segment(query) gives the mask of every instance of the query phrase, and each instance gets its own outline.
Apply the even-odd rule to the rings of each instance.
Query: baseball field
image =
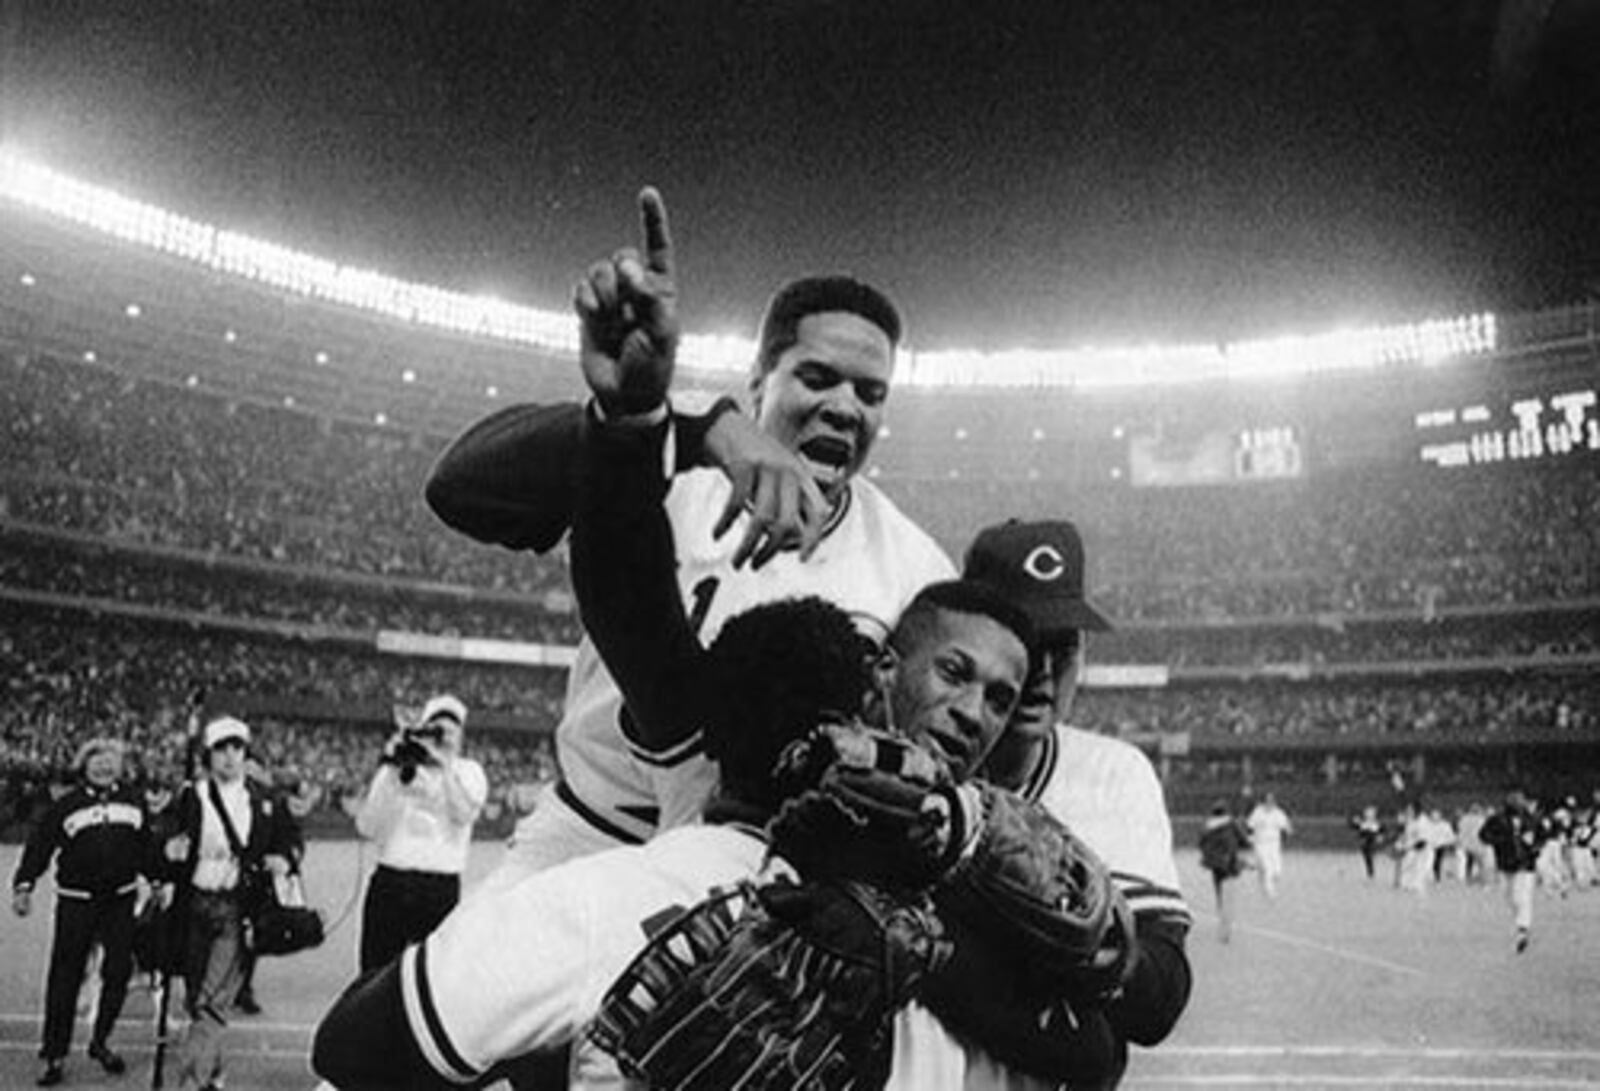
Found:
[[[1514,953],[1503,890],[1446,882],[1422,897],[1397,892],[1384,874],[1369,884],[1354,853],[1290,853],[1282,894],[1269,902],[1247,876],[1240,880],[1237,923],[1231,943],[1219,942],[1209,888],[1192,851],[1182,851],[1179,866],[1197,922],[1189,945],[1195,976],[1194,996],[1175,1035],[1157,1049],[1135,1053],[1126,1088],[1513,1088],[1534,1091],[1600,1087],[1600,890],[1538,895],[1533,943],[1525,953]],[[264,960],[256,980],[262,1015],[238,1018],[230,1028],[228,1089],[314,1087],[305,1059],[312,1027],[353,971],[360,895],[372,857],[353,842],[313,842],[307,862],[307,890],[335,927],[322,948],[289,958]],[[35,1057],[54,897],[46,882],[28,919],[7,914],[0,926],[0,1089],[31,1087],[40,1067]],[[83,1055],[88,1026],[80,1023],[65,1087],[103,1089],[149,1087],[154,1046],[153,1003],[138,977],[113,1043],[130,1061],[127,1074],[111,1080]],[[472,876],[492,866],[501,849],[484,842],[474,848]],[[19,849],[2,846],[0,868],[9,878]]]

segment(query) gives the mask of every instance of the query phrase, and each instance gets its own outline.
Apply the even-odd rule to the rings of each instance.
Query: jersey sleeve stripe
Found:
[[[698,731],[666,749],[650,749],[642,746],[633,738],[625,736],[630,753],[635,759],[644,764],[660,768],[673,768],[704,753],[703,735]]]
[[[481,1075],[457,1050],[444,1028],[427,980],[426,941],[408,947],[402,956],[401,981],[404,1001],[413,1035],[423,1055],[438,1073],[451,1082],[464,1084],[472,1082]]]
[[[1045,734],[1043,755],[1026,782],[1016,791],[1019,796],[1031,802],[1038,802],[1053,776],[1060,754],[1060,736],[1056,729]]]
[[[580,799],[565,780],[558,780],[555,789],[557,797],[587,823],[605,835],[624,844],[635,845],[644,843],[645,839],[632,833],[609,820]]]
[[[1158,885],[1140,876],[1118,872],[1112,872],[1113,881],[1129,906],[1130,910],[1137,915],[1152,915],[1180,919],[1186,923],[1192,920],[1191,913],[1180,891]]]

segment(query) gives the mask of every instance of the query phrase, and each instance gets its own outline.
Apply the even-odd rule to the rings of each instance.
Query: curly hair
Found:
[[[814,596],[761,604],[728,620],[708,650],[703,723],[704,749],[720,766],[723,794],[751,804],[774,808],[781,800],[771,775],[779,755],[789,744],[804,737],[826,716],[853,715],[860,710],[872,678],[871,666],[877,650],[840,607]]]

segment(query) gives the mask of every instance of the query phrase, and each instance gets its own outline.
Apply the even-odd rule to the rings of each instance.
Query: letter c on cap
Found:
[[[1023,563],[1023,570],[1039,582],[1053,582],[1061,578],[1065,570],[1065,559],[1059,550],[1050,545],[1041,545],[1036,547],[1028,554]]]

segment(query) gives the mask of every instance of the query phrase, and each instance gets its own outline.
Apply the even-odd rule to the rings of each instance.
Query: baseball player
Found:
[[[1235,909],[1235,900],[1230,885],[1243,872],[1250,845],[1248,832],[1242,821],[1233,814],[1226,800],[1216,800],[1203,825],[1199,840],[1201,866],[1211,874],[1219,940],[1224,943],[1231,942]]]
[[[1525,952],[1531,941],[1537,861],[1549,836],[1549,826],[1527,794],[1520,788],[1509,792],[1504,807],[1487,818],[1480,832],[1480,837],[1494,852],[1499,871],[1507,877],[1508,900],[1512,910],[1514,930],[1514,947],[1517,953]]]
[[[399,1070],[363,1068],[354,1060],[361,1034],[397,1025],[396,991],[438,998],[445,981],[460,975],[460,994],[449,1006],[462,1014],[446,1019],[435,1002],[408,1019],[436,1078],[479,1079],[489,1063],[528,1050],[569,1043],[595,1013],[593,995],[559,1028],[540,1023],[539,1004],[527,995],[545,977],[539,951],[581,952],[595,947],[536,930],[531,922],[559,919],[548,906],[523,904],[544,890],[558,890],[559,903],[588,920],[597,916],[582,891],[562,884],[650,887],[642,878],[667,843],[683,844],[690,830],[664,835],[614,867],[619,851],[571,863],[469,902],[395,972],[357,986],[337,1008],[319,1041],[322,1073],[348,1087],[401,1079]],[[695,674],[696,639],[673,583],[672,530],[661,505],[668,485],[656,467],[663,429],[643,430],[591,420],[583,453],[610,452],[582,463],[573,546],[573,576],[587,624],[642,724],[680,717],[713,726],[726,718],[718,709],[729,691],[728,683]],[[1004,728],[1028,667],[1025,658],[1006,665],[978,637],[998,638],[1023,651],[986,613],[1005,601],[984,584],[937,584],[920,595],[894,632],[890,720],[943,756],[958,779],[970,776]],[[928,1013],[914,1007],[904,1011],[894,1071],[900,1087],[959,1086],[968,1079],[966,1053]],[[463,1051],[460,1041],[438,1037],[437,1027],[454,1020],[471,1035],[508,1034],[511,1024],[522,1028],[519,1044]],[[495,974],[518,978],[499,1006],[468,1013],[468,998],[481,1001],[484,963],[492,957]],[[813,673],[798,654],[772,655],[777,692]],[[750,798],[761,789],[743,776],[730,782],[725,744],[714,747],[725,771],[722,792]],[[590,982],[604,981],[622,965],[578,966]],[[737,646],[759,651],[761,641],[743,630],[723,634]],[[593,1058],[581,1053],[575,1078],[584,1085],[593,1077]],[[1022,631],[1031,628],[1014,604],[999,613]],[[635,950],[643,941],[625,926],[606,933],[631,937]],[[615,904],[636,920],[638,907],[623,899]],[[631,461],[633,473],[608,472]],[[759,716],[743,716],[746,733]],[[560,1003],[573,1004],[573,993],[562,992]],[[516,960],[507,944],[515,934]],[[495,936],[493,954],[483,948]]]
[[[1385,828],[1375,805],[1368,804],[1364,806],[1361,814],[1350,817],[1347,824],[1357,835],[1366,876],[1369,881],[1374,880],[1376,867],[1375,862],[1381,850],[1385,834]]]
[[[667,428],[670,440],[662,458],[675,471],[666,503],[679,558],[678,588],[698,639],[709,643],[728,618],[758,603],[812,593],[839,604],[883,636],[919,588],[955,574],[944,552],[859,473],[880,428],[901,332],[900,316],[882,292],[848,277],[805,278],[781,288],[767,309],[750,378],[751,417],[725,398],[702,418],[684,411],[686,398],[668,399],[677,338],[676,285],[665,207],[654,190],[641,193],[644,253],[627,249],[591,268],[575,290],[585,377],[594,396],[587,408],[516,406],[475,424],[445,452],[426,484],[427,501],[444,522],[478,540],[543,552],[565,534],[573,504],[570,476],[579,431],[591,420]],[[584,639],[569,677],[564,713],[556,731],[559,780],[515,832],[507,858],[483,886],[486,891],[563,860],[616,845],[637,843],[698,813],[714,778],[695,725],[672,716],[652,723],[647,735],[626,708],[592,640]],[[816,530],[802,542],[785,531],[800,522]]]
[[[125,999],[132,968],[132,948],[138,879],[160,870],[140,792],[122,783],[123,743],[104,737],[86,741],[73,761],[81,783],[56,801],[31,833],[12,881],[12,905],[18,917],[31,913],[34,886],[55,859],[57,896],[55,926],[47,979],[41,1057],[46,1064],[37,1085],[54,1086],[64,1080],[64,1061],[71,1043],[77,999],[91,949],[98,942],[104,953],[100,965],[101,987],[88,1053],[110,1076],[125,1072],[125,1060],[107,1044]]]
[[[722,887],[761,875],[768,859],[764,827],[782,804],[772,773],[780,753],[824,720],[863,706],[880,681],[880,662],[847,614],[815,597],[762,605],[729,620],[708,652],[670,663],[687,688],[706,696],[699,704],[705,745],[720,767],[717,791],[705,809],[703,823],[677,827],[640,846],[625,846],[570,861],[463,903],[431,936],[383,969],[360,980],[337,1002],[317,1031],[312,1067],[339,1088],[442,1087],[480,1081],[503,1059],[576,1042],[596,1015],[605,990],[645,945],[653,928]],[[896,724],[971,769],[1004,729],[1028,674],[1028,622],[984,586],[947,581],[926,590],[909,606],[896,634],[890,709]],[[579,1049],[571,1077],[572,1087],[616,1086],[616,1072],[604,1054]],[[933,1086],[910,1077],[896,1087]]]
[[[1277,898],[1283,870],[1282,838],[1293,833],[1293,826],[1288,816],[1278,803],[1274,793],[1267,792],[1246,818],[1255,852],[1263,890],[1268,898]]]
[[[1038,1012],[1010,1009],[993,994],[956,990],[934,996],[929,1006],[948,1024],[969,1031],[989,1048],[974,1053],[968,1087],[1023,1086],[1015,1071],[1008,1076],[996,1062],[1041,1078],[1041,1085],[1113,1086],[1126,1066],[1128,1041],[1149,1047],[1167,1037],[1186,1005],[1192,981],[1184,944],[1192,919],[1181,891],[1172,849],[1173,836],[1161,785],[1146,756],[1130,743],[1071,726],[1070,718],[1083,656],[1083,632],[1110,629],[1110,622],[1084,598],[1084,546],[1075,526],[1066,520],[1029,522],[1010,521],[981,531],[966,552],[962,578],[988,583],[1027,613],[1038,635],[1038,665],[1023,705],[983,767],[986,778],[1037,802],[1102,857],[1134,915],[1139,949],[1136,968],[1117,1000],[1100,1010],[1077,1014],[1078,1027],[1055,1027],[1037,1035]]]
[[[988,587],[1045,633],[1060,669],[1046,671],[1040,724],[1022,725],[1029,741],[1013,743],[1016,721],[996,745],[988,768],[1002,768],[1007,786],[1027,786],[1025,794],[1110,862],[1117,886],[1135,918],[1139,948],[1135,971],[1109,1006],[1066,1005],[1056,993],[1036,997],[1019,988],[1011,1007],[996,1002],[1008,994],[1015,965],[970,960],[956,972],[933,977],[929,1003],[940,1019],[913,1005],[903,1014],[896,1070],[919,1087],[949,1082],[952,1069],[970,1086],[1027,1086],[1025,1074],[1048,1086],[1066,1079],[1090,1085],[1112,1083],[1125,1065],[1127,1040],[1153,1045],[1168,1033],[1188,999],[1189,975],[1183,944],[1189,921],[1171,854],[1171,834],[1159,783],[1137,748],[1074,729],[1051,730],[1056,715],[1065,722],[1077,676],[1077,654],[1061,655],[1063,643],[1077,644],[1075,625],[1106,624],[1082,599],[1082,546],[1070,523],[1011,524],[980,534],[970,553],[964,581]],[[682,610],[670,591],[671,525],[660,516],[664,486],[659,473],[626,473],[618,465],[650,466],[661,435],[592,422],[578,476],[578,513],[572,537],[572,576],[590,631],[641,724],[694,721],[696,687],[685,685],[676,666],[689,637],[654,621]],[[976,774],[975,731],[962,738],[935,731],[931,739],[961,781]],[[949,1047],[945,1023],[967,1031],[971,1044],[964,1050]],[[912,614],[894,630],[902,642],[917,622]],[[1028,937],[1012,934],[1002,939],[1011,949],[1023,949]],[[608,617],[608,606],[620,603],[628,608]],[[1042,1008],[1060,1018],[1039,1020]]]

